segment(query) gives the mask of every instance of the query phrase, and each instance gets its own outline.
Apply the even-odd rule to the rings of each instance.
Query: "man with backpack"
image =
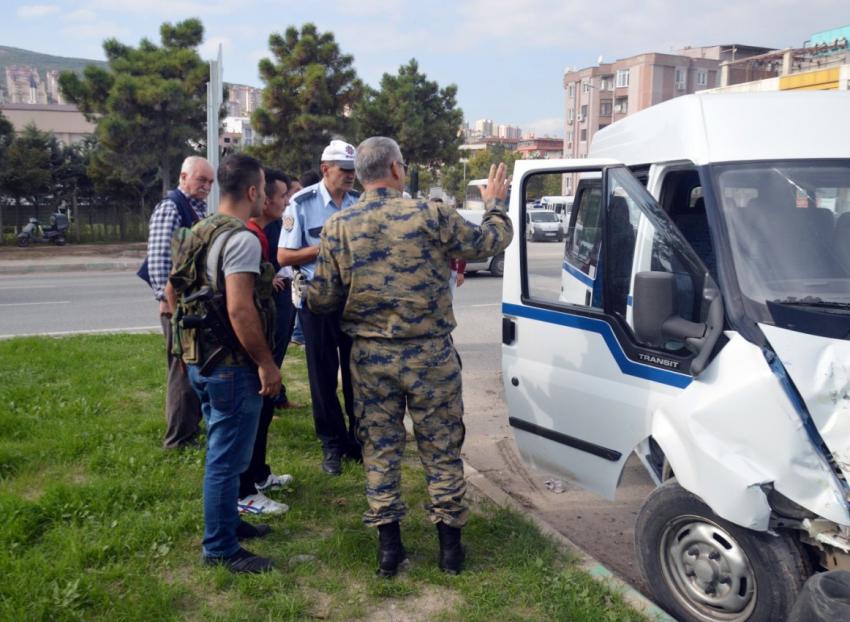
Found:
[[[165,288],[172,265],[171,250],[172,236],[178,227],[189,227],[206,216],[206,200],[214,181],[214,172],[206,159],[198,156],[190,156],[184,160],[181,168],[179,186],[168,193],[156,206],[150,220],[147,257],[138,273],[141,278],[149,283],[159,304],[159,315],[165,339],[168,368],[166,402],[166,417],[167,425],[163,446],[168,449],[176,449],[195,444],[201,415],[199,404],[186,375],[185,367],[171,354],[172,348],[171,318],[174,309],[169,306],[165,296]]]
[[[257,160],[242,154],[228,156],[220,165],[217,175],[221,196],[218,212],[194,225],[191,230],[180,229],[173,242],[174,263],[166,293],[171,306],[176,309],[174,319],[175,345],[188,369],[190,382],[198,397],[207,426],[207,448],[203,486],[204,514],[203,559],[209,565],[221,564],[234,573],[255,573],[271,570],[272,561],[240,548],[239,539],[262,537],[270,531],[269,525],[251,525],[240,520],[237,506],[240,474],[249,466],[264,397],[272,397],[280,391],[281,377],[271,350],[274,327],[273,268],[270,263],[261,261],[261,242],[245,225],[250,218],[261,215],[265,197],[263,169]]]

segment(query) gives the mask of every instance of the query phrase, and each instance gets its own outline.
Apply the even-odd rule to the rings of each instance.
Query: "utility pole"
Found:
[[[219,114],[223,100],[223,79],[222,46],[218,45],[217,59],[210,62],[210,80],[207,84],[207,159],[215,174],[218,169],[220,157],[219,132]],[[218,184],[214,182],[207,200],[207,213],[212,214],[217,212],[219,204],[219,191]]]

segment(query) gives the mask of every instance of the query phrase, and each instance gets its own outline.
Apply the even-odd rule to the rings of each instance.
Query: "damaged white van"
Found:
[[[682,621],[783,621],[805,579],[817,569],[850,568],[850,138],[850,92],[710,94],[679,97],[619,121],[596,134],[589,159],[516,162],[510,211],[518,230],[506,253],[503,292],[503,375],[510,420],[520,452],[529,463],[613,498],[627,458],[635,452],[657,485],[642,507],[636,525],[636,549],[642,569],[660,604]],[[572,176],[575,196],[562,253],[547,252],[525,240],[526,186],[538,175]]]

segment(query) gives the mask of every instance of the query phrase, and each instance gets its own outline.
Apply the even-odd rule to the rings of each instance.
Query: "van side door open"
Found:
[[[625,168],[610,160],[518,161],[515,172],[510,215],[519,228],[527,226],[526,205],[534,203],[539,192],[555,190],[569,175],[577,176],[575,199],[564,244],[557,247],[531,243],[520,229],[506,253],[503,293],[503,376],[511,426],[524,459],[544,471],[570,477],[586,487],[612,499],[624,464],[634,447],[649,436],[652,411],[685,389],[692,381],[692,365],[697,361],[700,371],[710,359],[722,327],[722,307],[717,289],[702,263],[643,186]]]

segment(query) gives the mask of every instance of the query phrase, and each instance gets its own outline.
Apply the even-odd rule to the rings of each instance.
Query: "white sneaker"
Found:
[[[289,506],[283,503],[279,503],[267,497],[261,493],[257,493],[238,500],[238,506],[239,512],[243,514],[264,515],[272,515],[285,513],[289,510]]]
[[[264,482],[254,484],[259,492],[275,488],[283,488],[290,484],[294,480],[290,474],[277,475],[271,473]]]

